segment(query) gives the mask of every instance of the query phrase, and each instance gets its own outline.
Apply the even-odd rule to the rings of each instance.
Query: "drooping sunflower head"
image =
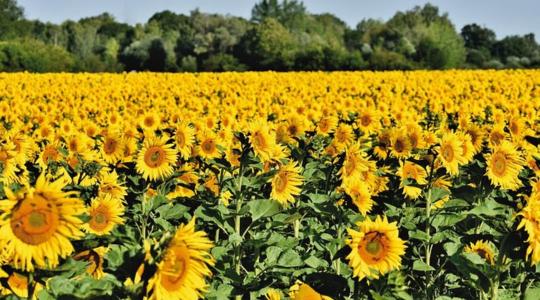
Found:
[[[151,136],[145,138],[143,145],[138,154],[137,159],[136,168],[138,173],[142,174],[143,178],[155,181],[165,178],[173,174],[174,170],[174,165],[177,159],[177,153],[172,144],[168,144],[166,137]]]
[[[88,222],[84,225],[84,229],[89,232],[98,235],[104,235],[110,233],[116,225],[123,224],[124,221],[122,217],[125,209],[120,199],[114,198],[107,194],[103,197],[93,199],[91,205],[88,210],[88,214],[90,218]]]
[[[487,163],[486,174],[492,183],[494,185],[504,189],[515,190],[521,186],[521,182],[518,176],[525,163],[524,160],[514,145],[508,141],[502,141],[499,145],[495,146],[492,152],[484,155]]]
[[[214,264],[214,260],[209,252],[213,245],[204,231],[195,231],[195,219],[193,218],[188,224],[180,226],[165,252],[155,274],[150,280],[148,284],[148,289],[152,292],[150,299],[160,300],[173,299],[202,299],[207,289],[206,278],[210,277],[212,273],[209,267]]]
[[[405,251],[405,242],[399,238],[397,224],[396,222],[389,223],[386,217],[377,216],[374,222],[368,218],[363,221],[358,223],[359,231],[352,229],[348,229],[350,238],[347,242],[351,248],[351,252],[347,257],[349,264],[353,269],[353,275],[361,280],[366,277],[378,279],[379,275],[385,274],[392,270],[397,269],[401,266],[401,258]]]
[[[104,261],[104,256],[108,249],[104,247],[100,247],[92,249],[86,250],[73,255],[73,259],[80,261],[88,262],[88,265],[86,271],[88,274],[97,279],[101,279],[104,275],[103,267]]]
[[[413,179],[418,185],[422,185],[427,184],[427,179],[426,181],[427,174],[426,170],[421,166],[409,161],[400,162],[400,167],[398,168],[397,175],[401,178],[400,185],[403,189],[403,193],[410,199],[417,199],[421,195],[422,189],[416,186],[406,184],[407,180]]]
[[[301,189],[300,187],[303,182],[303,178],[301,174],[302,170],[300,166],[298,166],[296,162],[292,162],[285,165],[281,166],[278,171],[271,180],[272,188],[271,194],[271,198],[277,201],[282,205],[286,207],[291,203],[294,203],[295,201],[294,197],[300,194]]]
[[[491,265],[495,265],[495,254],[491,247],[486,241],[480,240],[473,243],[471,243],[464,248],[465,253],[475,253],[477,254],[487,262]]]
[[[50,268],[58,265],[60,258],[64,258],[72,253],[73,249],[70,239],[80,238],[84,235],[81,230],[82,220],[77,217],[84,213],[84,204],[80,199],[72,197],[72,193],[63,192],[64,181],[60,180],[50,183],[46,181],[45,176],[41,175],[36,182],[35,187],[14,193],[6,189],[6,194],[8,198],[2,206],[0,226],[0,235],[9,241],[7,248],[8,253],[12,253],[12,265],[23,270],[32,271],[34,267],[43,268]]]

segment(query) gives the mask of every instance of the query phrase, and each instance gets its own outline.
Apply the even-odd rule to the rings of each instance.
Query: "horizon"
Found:
[[[498,38],[513,35],[522,35],[530,33],[540,36],[540,18],[535,18],[535,12],[540,10],[540,3],[533,0],[497,1],[478,0],[473,2],[464,0],[458,0],[450,2],[439,0],[431,1],[419,0],[407,0],[389,3],[372,0],[353,1],[345,0],[328,1],[320,0],[298,1],[303,2],[308,12],[313,14],[330,13],[344,21],[350,28],[354,28],[363,19],[374,19],[386,21],[399,11],[405,11],[429,3],[438,6],[441,13],[448,13],[450,19],[459,33],[464,25],[474,23],[494,30]],[[214,3],[210,0],[189,0],[175,3],[167,0],[158,0],[150,2],[138,0],[121,0],[113,2],[102,0],[97,0],[90,2],[78,0],[51,0],[46,2],[34,0],[18,0],[18,5],[24,8],[25,16],[28,19],[59,24],[68,20],[76,20],[105,13],[111,14],[117,21],[133,25],[139,23],[146,23],[151,16],[158,12],[168,10],[180,14],[188,14],[192,11],[198,9],[202,12],[236,16],[250,19],[252,7],[259,1],[253,0],[237,0],[232,7],[222,3]],[[486,11],[489,6],[489,14],[476,14],[477,11]]]

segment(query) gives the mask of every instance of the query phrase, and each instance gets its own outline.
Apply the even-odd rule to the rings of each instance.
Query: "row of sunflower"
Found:
[[[56,299],[60,298],[139,299],[452,299],[540,298],[540,288],[540,192],[540,71],[420,71],[404,72],[137,74],[0,74],[0,293],[7,298]]]

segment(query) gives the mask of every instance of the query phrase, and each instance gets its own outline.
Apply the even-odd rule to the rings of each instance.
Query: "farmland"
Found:
[[[0,74],[0,293],[7,297],[137,299],[340,299],[539,299],[540,287],[540,151],[540,70],[456,71],[372,72],[266,72],[175,74],[163,73],[80,74]]]

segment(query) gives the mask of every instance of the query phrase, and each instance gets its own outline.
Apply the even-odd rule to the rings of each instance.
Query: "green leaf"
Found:
[[[321,260],[314,256],[310,256],[305,260],[305,264],[311,267],[316,269],[317,268],[320,266],[321,266]]]
[[[423,231],[422,231],[417,230],[410,233],[409,236],[412,239],[416,239],[421,241],[428,242],[430,239],[429,235]]]
[[[280,205],[277,201],[271,200],[256,200],[248,202],[249,210],[253,221],[257,220],[264,217],[268,217],[277,214],[280,210]]]
[[[426,272],[429,271],[434,271],[435,269],[421,260],[415,260],[413,264],[413,270]]]
[[[269,246],[266,250],[266,258],[265,263],[266,261],[267,265],[273,265],[276,263],[279,256],[282,252],[283,251],[281,247],[273,246]]]
[[[186,212],[189,211],[189,208],[183,205],[179,204],[172,205],[171,203],[167,203],[167,204],[161,206],[156,209],[156,210],[164,220],[176,219],[175,220],[181,219]]]
[[[303,265],[304,263],[300,256],[296,251],[292,250],[288,250],[281,254],[279,259],[278,262],[279,265],[287,267],[298,267]]]

